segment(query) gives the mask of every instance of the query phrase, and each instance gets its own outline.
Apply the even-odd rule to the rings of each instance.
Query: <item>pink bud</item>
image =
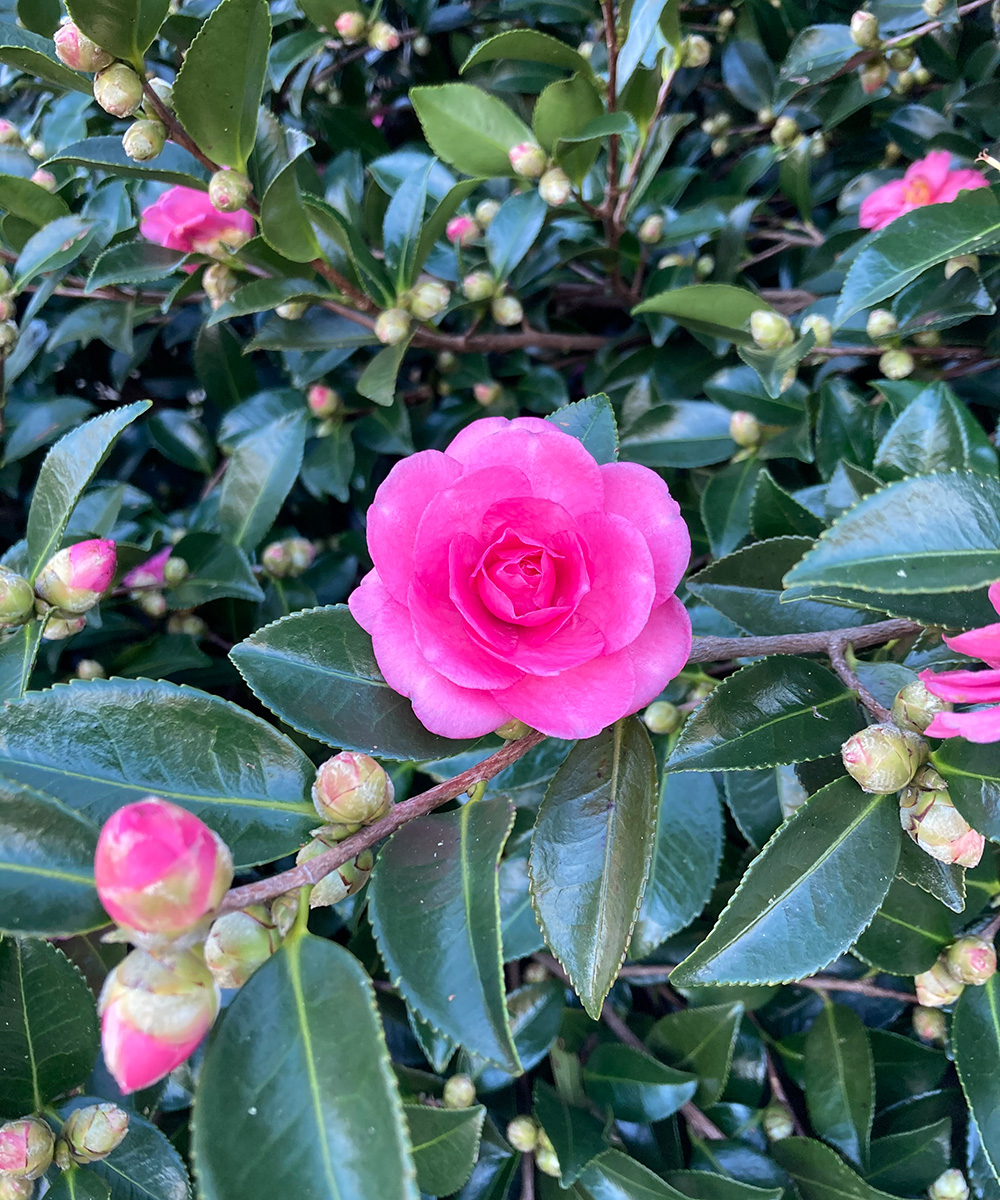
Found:
[[[389,23],[382,21],[376,21],[368,32],[368,42],[371,47],[381,52],[387,52],[397,49],[401,43],[399,32]]]
[[[476,383],[473,387],[473,393],[475,401],[486,408],[496,402],[500,397],[502,390],[500,385],[495,382],[482,382]]]
[[[62,612],[77,615],[85,612],[94,606],[111,584],[116,568],[116,549],[114,541],[103,539],[91,539],[66,548],[54,555],[42,569],[35,583],[35,590],[41,598]]]
[[[8,1175],[17,1178],[31,1180],[39,1178],[48,1168],[52,1161],[55,1141],[54,1135],[47,1123],[37,1118],[28,1117],[8,1122],[0,1127],[0,1175]]]
[[[348,11],[340,14],[334,22],[335,29],[344,42],[349,44],[357,41],[364,35],[367,23],[363,14],[358,11]]]
[[[371,823],[384,815],[393,801],[394,791],[392,782],[382,767],[373,758],[361,753],[345,751],[330,758],[319,767],[312,791],[312,798],[317,811],[324,820],[337,823]]]
[[[233,865],[227,846],[201,820],[184,809],[154,796],[122,807],[105,824],[99,837],[95,859],[95,880],[98,894],[107,912],[117,923],[144,933],[177,936],[189,930],[218,905],[232,881]]]
[[[0,119],[0,145],[20,145],[22,140],[19,132],[16,127],[9,121],[5,119]]]
[[[172,547],[168,546],[126,573],[122,580],[122,586],[132,589],[148,587],[163,587],[165,584],[164,567],[172,552]]]
[[[53,37],[57,57],[66,65],[75,70],[86,72],[100,71],[111,64],[113,57],[80,31],[74,22],[67,20],[58,28]]]
[[[55,192],[58,186],[55,175],[51,172],[43,168],[39,167],[31,174],[30,181],[50,192]]]
[[[473,243],[482,234],[479,225],[471,216],[455,216],[446,225],[446,238],[453,244],[466,247]]]
[[[509,152],[509,160],[513,169],[517,175],[529,178],[539,178],[545,170],[546,160],[545,153],[540,146],[534,143],[526,142],[515,145]]]
[[[315,384],[309,388],[307,395],[307,405],[314,416],[321,418],[332,416],[340,408],[341,398],[338,392],[334,389],[322,384]]]
[[[211,1027],[219,1008],[219,991],[206,965],[196,952],[186,951],[156,957],[143,950],[134,950],[108,975],[98,1005],[102,1020],[102,1047],[107,1067],[124,1093],[131,1093],[158,1081],[188,1058]]]

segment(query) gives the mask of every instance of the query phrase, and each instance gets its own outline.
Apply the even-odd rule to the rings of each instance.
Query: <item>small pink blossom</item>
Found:
[[[957,670],[936,674],[929,670],[921,672],[919,678],[934,695],[954,703],[1000,704],[1000,622],[952,636],[945,636],[944,641],[952,650],[983,660],[990,669],[982,671]],[[936,714],[925,732],[928,736],[945,738],[959,736],[976,743],[1000,742],[1000,706],[967,712],[943,712]],[[1000,613],[1000,580],[990,586],[988,594],[993,607]]]
[[[35,583],[35,590],[41,598],[62,612],[77,615],[92,608],[112,583],[117,565],[117,553],[114,541],[106,539],[89,539],[57,552],[42,568]]]
[[[455,216],[446,225],[446,237],[450,243],[464,247],[469,245],[477,239],[481,232],[477,222],[470,216]]]
[[[167,248],[187,253],[216,254],[222,243],[237,249],[253,236],[254,222],[250,213],[244,210],[228,213],[220,212],[212,205],[207,192],[176,185],[164,192],[156,202],[143,211],[140,228],[143,238]]]
[[[168,546],[130,570],[122,579],[122,585],[128,588],[165,587],[164,566],[172,552],[172,547]]]
[[[924,158],[911,164],[902,179],[893,181],[876,188],[862,201],[859,214],[859,225],[863,228],[878,230],[884,228],[898,217],[925,205],[945,203],[955,200],[961,191],[988,187],[987,182],[978,171],[970,169],[950,169],[951,156],[947,151],[933,150]]]

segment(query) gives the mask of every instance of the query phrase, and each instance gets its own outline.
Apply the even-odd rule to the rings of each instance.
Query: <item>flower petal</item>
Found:
[[[680,507],[671,495],[666,483],[653,471],[638,464],[628,463],[612,463],[601,466],[605,492],[605,511],[622,516],[634,525],[644,537],[652,555],[656,588],[654,603],[660,604],[675,591],[689,563],[691,543],[687,526],[680,514]]]
[[[943,640],[951,649],[968,656],[980,659],[993,668],[1000,668],[1000,623],[995,623],[952,636],[945,635]]]
[[[690,618],[684,606],[677,597],[671,596],[661,605],[654,609],[643,631],[626,649],[631,659],[635,675],[635,690],[630,711],[638,711],[657,697],[669,681],[675,678],[684,667],[690,654],[692,643],[692,631]]]
[[[940,698],[954,703],[985,703],[1000,702],[1000,670],[971,671],[967,670],[957,670],[936,674],[928,669],[921,672],[918,677],[928,690]]]
[[[991,707],[968,712],[957,713],[949,712],[936,714],[930,726],[925,730],[925,734],[931,737],[946,738],[960,736],[971,742],[982,744],[1000,741],[1000,707]]]
[[[515,717],[550,736],[570,739],[592,737],[630,711],[635,688],[635,672],[627,650],[597,658],[554,676],[526,676],[516,685],[496,695],[496,699]]]
[[[580,516],[578,521],[592,564],[591,588],[578,605],[577,614],[590,620],[604,634],[607,652],[614,652],[633,642],[647,622],[655,593],[653,560],[648,545],[639,530],[625,518],[612,514],[593,513]]]
[[[876,188],[862,201],[859,212],[859,227],[880,231],[899,216],[910,210],[904,198],[904,180],[895,180]]]

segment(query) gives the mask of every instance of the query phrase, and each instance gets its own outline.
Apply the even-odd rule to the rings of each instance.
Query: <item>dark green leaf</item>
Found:
[[[246,552],[252,552],[272,526],[299,472],[305,443],[306,421],[304,412],[295,412],[262,426],[240,441],[230,458],[222,486],[219,503],[219,527],[225,538]]]
[[[870,1167],[867,1178],[872,1185],[890,1189],[895,1193],[913,1194],[925,1192],[939,1175],[947,1169],[951,1161],[952,1121],[948,1118],[942,1118],[930,1125],[881,1137],[872,1141]]]
[[[898,867],[899,876],[934,897],[956,914],[964,911],[966,896],[966,871],[961,867],[942,863],[923,852],[908,838],[903,841]]]
[[[386,264],[395,277],[398,289],[404,290],[412,281],[415,258],[428,198],[428,183],[432,169],[437,165],[434,159],[428,159],[425,164],[414,171],[400,184],[387,207],[383,223],[383,245]]]
[[[677,1192],[649,1169],[619,1150],[609,1150],[592,1164],[581,1177],[579,1193],[585,1200],[677,1200]]]
[[[86,35],[115,57],[128,61],[138,69],[142,68],[144,54],[156,36],[167,15],[169,0],[71,0],[67,6],[71,17]]]
[[[757,538],[764,539],[790,534],[814,538],[820,534],[823,528],[823,522],[778,485],[768,471],[764,470],[757,477],[757,483],[751,505],[750,521],[752,531]]]
[[[450,83],[434,87],[419,86],[410,90],[410,98],[431,149],[441,159],[469,175],[490,177],[514,175],[508,152],[517,144],[532,140],[531,131],[502,101],[468,84]]]
[[[506,1200],[513,1178],[521,1159],[521,1155],[512,1151],[488,1120],[485,1126],[477,1160],[469,1181],[457,1196],[456,1200]]]
[[[980,472],[995,477],[997,473],[997,455],[985,432],[962,401],[943,383],[935,383],[924,389],[898,416],[879,445],[874,462],[875,469],[885,478],[925,475],[955,469]]]
[[[720,1098],[726,1086],[744,1008],[740,1002],[726,1004],[695,1007],[669,1014],[655,1024],[645,1039],[651,1050],[671,1063],[675,1068],[695,1074],[699,1078],[695,1101],[701,1107],[711,1106]]]
[[[487,255],[497,279],[506,279],[525,257],[541,231],[548,208],[535,190],[509,196],[491,222],[485,238]]]
[[[40,227],[52,220],[69,215],[70,210],[63,199],[30,180],[13,175],[0,175],[0,208],[30,223],[36,227]]]
[[[544,33],[530,29],[513,29],[488,38],[475,46],[460,68],[462,75],[471,68],[485,62],[500,60],[521,60],[539,62],[557,66],[576,72],[593,73],[590,63],[574,48]]]
[[[356,389],[360,395],[384,407],[391,406],[395,400],[397,380],[410,340],[407,338],[397,344],[384,347],[369,362],[357,383]]]
[[[858,940],[855,949],[860,957],[881,970],[895,974],[913,976],[929,969],[940,953],[953,939],[948,913],[933,896],[902,879],[896,879],[869,927]]]
[[[42,620],[32,620],[0,642],[0,703],[19,698],[27,688],[39,648],[44,626]]]
[[[583,1079],[588,1096],[599,1106],[610,1108],[618,1120],[647,1123],[663,1120],[677,1111],[694,1096],[699,1085],[696,1077],[665,1066],[654,1058],[628,1046],[607,1043],[597,1047],[584,1064]]]
[[[712,476],[701,497],[701,515],[714,558],[720,558],[731,553],[750,532],[750,510],[760,465],[754,458],[748,458],[741,462],[733,462]]]
[[[481,1104],[468,1109],[453,1110],[413,1104],[404,1106],[419,1191],[436,1196],[449,1196],[460,1189],[468,1180],[476,1161],[486,1109]]]
[[[804,1067],[805,1094],[811,1123],[815,1131],[859,1167],[867,1166],[869,1141],[875,1102],[875,1086],[873,1060],[864,1025],[853,1009],[831,1003],[827,998],[806,1037]]]
[[[730,457],[736,447],[729,434],[730,414],[719,405],[702,401],[682,401],[655,406],[628,427],[621,440],[621,459],[653,467],[696,467],[720,462]]]
[[[24,72],[60,89],[89,93],[91,89],[90,80],[85,76],[67,67],[54,56],[52,40],[8,22],[0,22],[0,63]]]
[[[579,440],[600,464],[616,462],[618,449],[618,432],[614,412],[607,396],[601,393],[567,405],[546,417],[547,421]]]
[[[963,1091],[969,1106],[970,1113],[978,1128],[985,1156],[995,1176],[1000,1168],[1000,1103],[997,1096],[1000,1083],[996,1065],[1000,1058],[1000,976],[995,974],[985,985],[965,987],[957,1003],[951,1033],[951,1045]]]
[[[148,162],[139,162],[130,158],[124,153],[121,138],[109,135],[88,138],[65,147],[48,160],[49,165],[63,163],[107,171],[117,175],[196,188],[205,187],[210,173],[187,150],[169,141],[157,158]],[[78,82],[84,78],[73,73]]]
[[[956,738],[947,740],[933,755],[933,763],[946,779],[953,802],[972,827],[993,841],[1000,835],[1000,764],[988,745],[979,745]]]
[[[573,1184],[590,1163],[608,1148],[601,1124],[590,1113],[567,1104],[551,1086],[539,1079],[535,1082],[533,1099],[534,1115],[552,1142],[560,1167],[560,1182],[564,1188]]]
[[[780,1165],[791,1175],[803,1200],[887,1200],[887,1194],[866,1183],[831,1149],[820,1142],[800,1137],[793,1137],[774,1143],[771,1152]]]
[[[297,263],[307,263],[320,256],[320,246],[299,184],[296,162],[313,144],[313,140],[300,130],[285,126],[269,111],[261,109],[257,118],[256,140],[251,166],[251,177],[260,200],[260,230],[267,244],[283,256]],[[244,137],[248,141],[251,125],[250,113],[247,109]]]
[[[126,283],[142,283],[159,280],[175,271],[187,257],[185,252],[167,249],[144,240],[117,244],[100,255],[88,276],[87,289],[91,291],[111,285]]]
[[[188,564],[189,574],[181,584],[171,589],[167,596],[168,606],[176,611],[191,608],[215,599],[229,598],[259,601],[263,595],[246,555],[237,547],[230,544],[217,534],[195,532],[186,535],[175,547],[176,556]]]

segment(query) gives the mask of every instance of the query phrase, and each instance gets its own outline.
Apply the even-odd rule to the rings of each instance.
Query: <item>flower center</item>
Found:
[[[907,203],[918,206],[928,204],[931,199],[931,188],[925,178],[919,177],[906,183],[903,190],[903,196]]]

